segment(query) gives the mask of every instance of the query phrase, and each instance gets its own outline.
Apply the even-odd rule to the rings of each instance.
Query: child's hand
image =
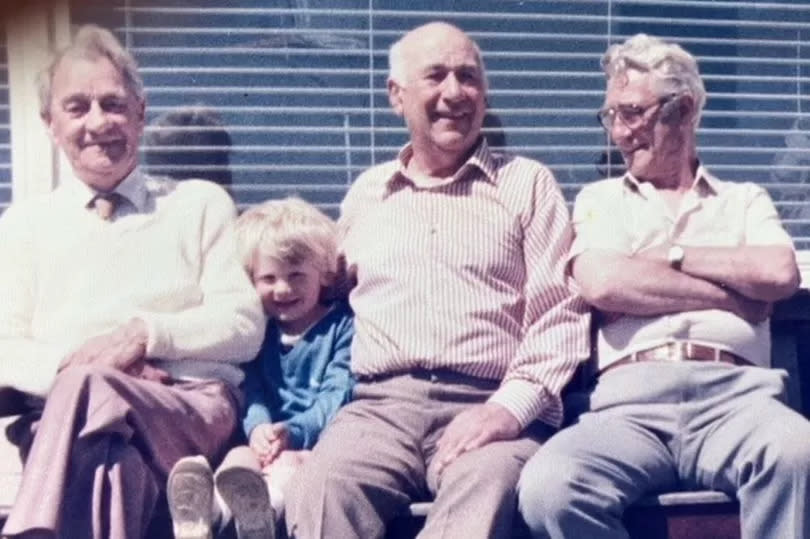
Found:
[[[283,451],[288,448],[289,440],[288,432],[286,426],[282,423],[265,423],[254,428],[251,432],[249,440],[249,445],[259,458],[261,466],[265,466],[269,464]]]

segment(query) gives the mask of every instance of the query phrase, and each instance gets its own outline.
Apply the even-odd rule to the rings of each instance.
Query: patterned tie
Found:
[[[117,193],[113,192],[111,193],[99,193],[96,195],[91,203],[97,214],[102,220],[109,221],[114,213],[121,200],[121,196]]]

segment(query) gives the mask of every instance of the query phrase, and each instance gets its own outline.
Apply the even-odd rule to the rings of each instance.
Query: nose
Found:
[[[462,87],[455,73],[450,71],[442,82],[442,95],[445,99],[452,100],[459,99],[463,94]]]
[[[87,114],[86,126],[88,130],[97,132],[104,130],[108,123],[107,115],[100,105],[97,101],[93,101],[91,104]]]
[[[628,127],[622,119],[615,117],[609,131],[610,132],[610,136],[613,142],[618,145],[622,141],[633,135],[633,130]]]
[[[274,295],[278,298],[282,299],[290,294],[292,290],[290,283],[285,279],[278,279],[274,284]]]

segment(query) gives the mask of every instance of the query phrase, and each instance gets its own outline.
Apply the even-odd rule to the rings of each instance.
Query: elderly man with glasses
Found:
[[[793,247],[766,192],[756,185],[718,180],[699,162],[696,146],[696,130],[706,94],[694,58],[680,47],[642,34],[609,48],[602,61],[607,80],[605,107],[597,116],[626,161],[627,174],[584,187],[574,208],[575,239],[569,256],[571,276],[601,317],[587,409],[572,426],[558,433],[525,465],[519,484],[519,507],[536,537],[586,537],[590,539],[628,537],[621,520],[624,509],[646,493],[683,487],[718,489],[739,497],[743,538],[809,538],[810,423],[783,404],[785,372],[769,369],[770,343],[768,319],[773,302],[791,295],[800,282]]]

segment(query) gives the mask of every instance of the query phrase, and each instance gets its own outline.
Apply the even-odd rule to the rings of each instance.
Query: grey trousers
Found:
[[[353,401],[340,410],[332,424],[327,427],[307,462],[291,480],[286,509],[288,532],[293,537],[308,539],[329,537],[373,539],[384,536],[387,523],[412,502],[436,497],[420,537],[455,537],[468,539],[510,536],[516,505],[515,489],[520,470],[551,430],[537,422],[516,440],[495,442],[461,456],[444,470],[440,478],[431,464],[436,445],[448,423],[459,413],[472,405],[484,403],[499,383],[450,374],[430,377],[400,376],[356,385]]]
[[[559,432],[527,463],[519,482],[519,508],[536,537],[568,538],[585,537],[591,539],[628,537],[621,520],[625,509],[644,494],[678,488],[713,489],[736,495],[740,501],[742,536],[748,539],[810,539],[807,501],[810,497],[810,422],[783,404],[784,371],[694,362],[650,362],[619,367],[602,375],[590,396],[590,410],[582,415],[577,423]]]
[[[73,367],[59,374],[49,394],[39,420],[32,423],[33,442],[24,465],[22,484],[2,534],[12,536],[31,531],[49,531],[59,538],[136,539],[144,536],[160,493],[172,466],[180,457],[191,454],[202,454],[212,458],[220,453],[235,428],[238,408],[233,389],[219,381],[180,382],[168,385],[137,379],[113,369],[94,367]]]

